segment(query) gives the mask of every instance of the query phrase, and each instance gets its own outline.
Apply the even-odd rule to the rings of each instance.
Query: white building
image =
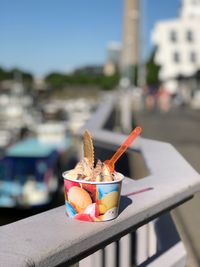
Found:
[[[152,38],[153,42],[156,46],[156,55],[155,60],[161,67],[159,75],[160,79],[168,90],[172,92],[176,92],[179,86],[177,79],[179,77],[190,77],[194,75],[200,68],[200,0],[182,0],[179,17],[175,19],[167,20],[158,22],[155,27],[152,34]]]

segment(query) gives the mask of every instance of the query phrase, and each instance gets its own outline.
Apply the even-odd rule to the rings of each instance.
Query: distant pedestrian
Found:
[[[145,87],[144,91],[145,99],[145,106],[146,110],[151,111],[153,111],[155,108],[156,100],[156,96],[157,88],[154,86],[148,86],[150,87]]]
[[[169,111],[171,107],[171,96],[168,90],[163,86],[161,86],[158,91],[157,98],[157,104],[160,111],[160,112],[165,113]]]

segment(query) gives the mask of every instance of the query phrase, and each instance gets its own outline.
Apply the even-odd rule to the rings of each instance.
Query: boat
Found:
[[[44,141],[36,137],[34,138],[28,138],[17,143],[11,146],[6,150],[4,155],[0,160],[0,207],[13,208],[29,208],[40,207],[49,204],[53,198],[53,197],[59,188],[59,180],[63,166],[61,166],[61,160],[62,155],[66,155],[66,151],[71,147],[71,138],[66,138],[58,140],[53,139]]]

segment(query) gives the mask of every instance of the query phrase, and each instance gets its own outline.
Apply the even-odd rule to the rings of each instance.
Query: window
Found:
[[[186,37],[187,41],[192,42],[194,38],[193,37],[193,32],[190,30],[189,29],[186,33]]]
[[[173,59],[175,63],[179,63],[180,61],[180,54],[178,52],[174,52],[173,57]]]
[[[177,40],[177,35],[176,31],[172,30],[170,33],[170,39],[172,42],[176,42]]]
[[[196,63],[197,59],[197,56],[195,52],[191,52],[190,55],[190,60],[192,63]]]

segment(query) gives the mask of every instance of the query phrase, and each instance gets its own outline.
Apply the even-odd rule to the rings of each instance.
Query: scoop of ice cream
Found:
[[[118,178],[115,172],[112,173],[107,165],[99,160],[98,159],[97,163],[95,167],[92,166],[87,158],[85,158],[78,163],[77,164],[74,169],[68,172],[68,176],[70,179],[77,180],[92,181],[101,182],[118,180]]]

